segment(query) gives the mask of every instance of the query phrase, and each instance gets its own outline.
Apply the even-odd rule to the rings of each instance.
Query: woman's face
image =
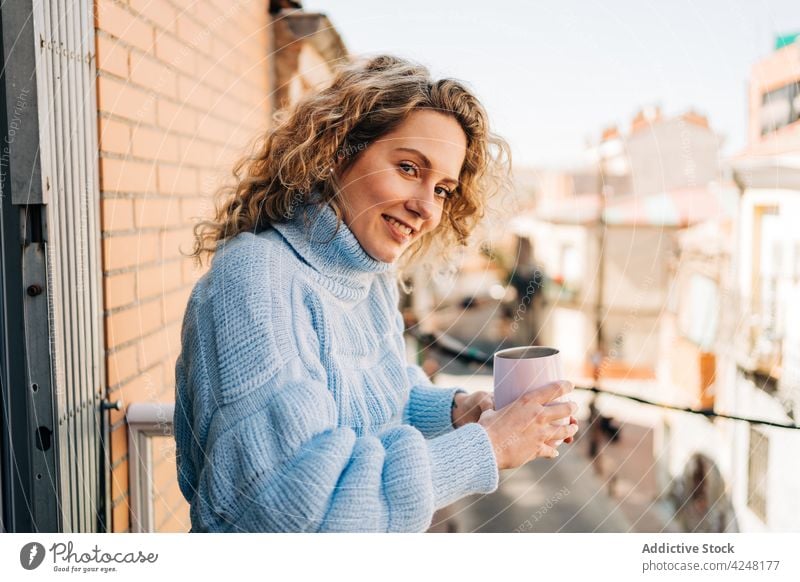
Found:
[[[353,164],[337,175],[340,186],[340,205],[345,223],[353,233],[364,250],[374,259],[385,262],[394,262],[412,242],[439,225],[445,201],[455,189],[466,154],[466,135],[454,117],[433,111],[422,110],[412,112],[401,125],[361,151]]]

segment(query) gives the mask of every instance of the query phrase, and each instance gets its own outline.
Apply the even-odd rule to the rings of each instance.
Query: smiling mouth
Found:
[[[404,224],[389,216],[384,214],[382,217],[394,230],[404,237],[407,238],[411,238],[415,233],[414,229]]]

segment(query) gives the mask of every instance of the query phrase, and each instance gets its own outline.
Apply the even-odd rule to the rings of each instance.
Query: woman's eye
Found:
[[[441,187],[437,187],[436,189],[444,199],[448,198],[452,195],[452,191],[448,190],[447,188]]]
[[[402,172],[408,176],[415,177],[418,175],[418,169],[416,165],[410,162],[400,162],[398,166]],[[435,188],[437,195],[443,199],[448,199],[453,195],[453,191],[443,187],[439,186]]]
[[[416,175],[416,168],[413,164],[406,162],[400,162],[399,166],[403,172],[409,175]],[[405,170],[409,170],[409,169],[413,172],[411,173],[410,173]]]

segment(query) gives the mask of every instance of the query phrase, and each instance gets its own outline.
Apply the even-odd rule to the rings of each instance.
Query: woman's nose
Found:
[[[419,216],[426,221],[430,220],[435,217],[438,211],[438,208],[434,200],[433,192],[421,192],[406,201],[406,208]]]

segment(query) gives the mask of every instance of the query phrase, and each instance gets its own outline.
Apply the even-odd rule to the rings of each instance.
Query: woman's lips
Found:
[[[396,226],[389,221],[387,215],[382,215],[383,221],[386,225],[390,233],[395,240],[400,243],[404,243],[411,239],[413,235],[413,231],[411,234],[407,234],[401,230]]]

